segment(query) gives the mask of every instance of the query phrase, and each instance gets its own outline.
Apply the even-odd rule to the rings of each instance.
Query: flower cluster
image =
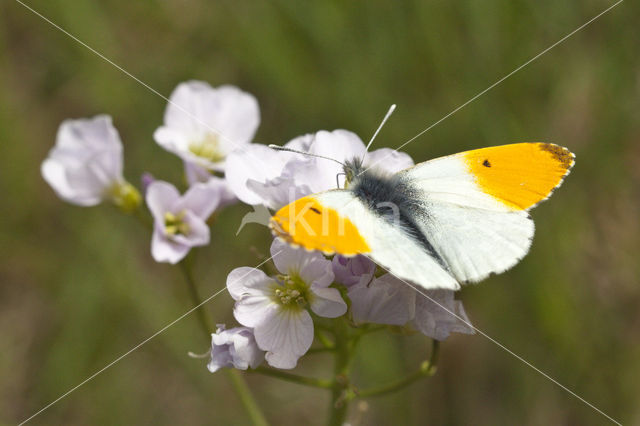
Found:
[[[209,368],[212,373],[225,366],[240,369],[255,368],[265,360],[273,368],[292,369],[313,344],[317,324],[341,320],[354,329],[378,324],[409,328],[437,340],[444,340],[452,332],[473,333],[461,303],[455,299],[452,291],[434,290],[420,294],[404,282],[389,274],[382,274],[373,262],[364,256],[327,258],[323,254],[294,248],[275,238],[271,245],[271,258],[277,272],[272,274],[250,267],[235,268],[227,277],[227,290],[235,302],[234,317],[243,326],[227,329],[222,325],[212,334]],[[212,87],[205,82],[191,81],[179,85],[171,95],[162,124],[153,135],[158,145],[179,157],[184,165],[186,189],[182,194],[173,184],[155,179],[146,172],[142,178],[144,198],[153,220],[151,255],[158,262],[179,263],[194,247],[207,245],[210,240],[209,218],[217,209],[237,201],[264,208],[276,209],[303,196],[339,186],[340,164],[325,159],[272,149],[252,142],[260,121],[258,103],[253,96],[233,86]],[[42,175],[60,198],[77,205],[92,206],[108,200],[126,212],[138,210],[143,197],[123,176],[123,145],[110,117],[101,114],[91,119],[69,120],[61,123],[54,147],[42,166]],[[409,155],[386,148],[368,152],[359,136],[347,130],[321,131],[293,138],[285,147],[342,161],[363,157],[364,167],[374,164],[386,173],[393,173],[414,164]]]
[[[444,340],[453,332],[471,334],[473,330],[460,301],[454,299],[453,290],[432,290],[424,292],[428,297],[418,294],[413,288],[390,274],[375,277],[376,265],[364,256],[346,258],[336,255],[331,262],[317,252],[308,252],[303,249],[295,249],[276,238],[271,245],[271,255],[279,274],[270,277],[259,269],[243,267],[232,270],[227,279],[227,289],[235,301],[234,316],[243,325],[253,329],[257,347],[266,352],[266,361],[274,368],[295,368],[298,359],[307,352],[313,342],[314,328],[310,311],[319,317],[336,318],[346,314],[355,326],[370,323],[411,327],[436,340]],[[338,289],[341,285],[347,290],[346,294],[350,304],[349,310]]]

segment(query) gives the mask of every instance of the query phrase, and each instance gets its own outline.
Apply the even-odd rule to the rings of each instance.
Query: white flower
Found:
[[[110,200],[125,210],[132,210],[140,204],[140,196],[136,189],[124,180],[122,171],[123,167],[123,150],[118,131],[113,127],[111,117],[106,115],[99,115],[90,119],[66,120],[59,127],[54,148],[52,148],[47,159],[42,163],[41,170],[43,177],[61,199],[74,204],[84,206],[94,206],[105,200]]]
[[[233,86],[226,85],[215,88],[204,82],[190,81],[178,85],[171,95],[164,117],[164,124],[155,131],[154,138],[159,145],[180,157],[187,162],[196,164],[208,170],[223,171],[226,157],[232,151],[250,143],[260,122],[259,108],[255,97]]]
[[[276,151],[264,145],[252,144],[233,152],[227,157],[227,168],[225,176],[230,188],[242,202],[252,205],[264,205],[274,210],[288,203],[290,198],[296,199],[313,192],[303,166],[313,164],[314,160],[307,156],[286,152]],[[287,147],[304,151],[308,151],[310,141],[303,138],[298,138],[284,145]]]
[[[292,248],[278,240],[274,240],[270,250],[276,267],[282,274],[276,277],[270,277],[260,270],[247,267],[237,268],[230,273],[227,279],[227,289],[236,302],[234,309],[234,316],[241,324],[254,329],[255,338],[260,349],[267,351],[266,360],[273,367],[286,369],[295,367],[298,359],[308,350],[312,343],[314,333],[312,320],[307,308],[320,316],[334,318],[343,315],[347,308],[337,289],[329,288],[334,278],[331,263],[318,253]]]
[[[337,187],[336,176],[343,172],[342,166],[332,161],[284,152],[278,152],[260,145],[250,145],[244,149],[236,151],[229,155],[226,177],[232,189],[240,200],[248,204],[261,204],[276,209],[303,196]],[[341,162],[364,156],[364,166],[375,164],[376,168],[391,173],[410,167],[414,163],[407,154],[384,148],[365,154],[365,145],[357,135],[345,130],[335,130],[331,132],[323,131],[298,137],[289,142],[285,146],[335,159]]]
[[[154,229],[151,248],[153,258],[159,262],[177,263],[187,254],[192,247],[205,245],[209,243],[210,233],[206,220],[218,206],[220,201],[221,186],[214,181],[204,184],[197,184],[191,187],[182,197],[173,185],[160,181],[155,181],[149,185],[146,195],[146,201],[154,219]]]
[[[444,340],[453,332],[468,334],[473,334],[474,330],[467,317],[461,302],[454,299],[454,291],[448,290],[421,290],[421,294],[413,288],[391,274],[386,274],[378,278],[371,279],[364,275],[358,284],[349,287],[348,295],[351,302],[351,312],[353,319],[356,323],[371,323],[395,325],[409,325],[429,337],[439,340]]]
[[[252,330],[246,327],[238,327],[226,330],[224,324],[219,324],[216,333],[212,334],[212,340],[211,359],[207,366],[210,372],[214,372],[221,368],[229,367],[233,367],[237,369],[245,370],[250,367],[255,368],[261,364],[264,358],[264,352],[259,349],[256,343]]]

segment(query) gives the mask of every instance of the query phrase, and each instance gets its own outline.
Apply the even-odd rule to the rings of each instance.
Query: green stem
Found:
[[[252,370],[247,370],[248,372],[261,374],[277,378],[302,385],[320,388],[331,389],[334,383],[330,380],[306,377],[274,369],[262,367],[258,367]]]
[[[184,276],[192,302],[197,306],[196,311],[196,315],[200,325],[200,327],[206,337],[207,341],[211,340],[211,335],[214,331],[214,329],[202,303],[202,298],[201,298],[191,271],[187,258],[186,258],[179,263],[179,264]]]
[[[349,387],[349,366],[351,359],[352,345],[350,340],[346,323],[339,319],[336,321],[335,334],[335,354],[334,377],[332,388],[332,395],[329,410],[329,420],[328,424],[334,426],[340,426],[344,424],[348,413],[348,405],[350,398],[347,394]]]
[[[323,346],[325,348],[331,350],[335,349],[335,343],[330,340],[325,334],[322,330],[318,329],[316,331],[316,336],[319,341]]]
[[[247,411],[253,425],[258,426],[268,426],[268,423],[265,417],[252,394],[246,382],[238,370],[230,368],[225,370],[231,381],[236,392],[240,398],[243,405]]]
[[[433,339],[431,355],[429,360],[425,361],[421,364],[419,369],[396,381],[381,386],[357,392],[359,397],[368,397],[379,396],[394,392],[403,388],[426,376],[431,376],[435,373],[439,349],[439,342]]]
[[[252,422],[256,426],[268,426],[268,423],[240,372],[234,369],[225,369],[226,372],[233,386],[249,416]],[[179,263],[189,290],[192,301],[199,308],[196,308],[196,314],[199,321],[200,327],[208,341],[210,341],[213,328],[204,308],[187,259],[187,257]]]

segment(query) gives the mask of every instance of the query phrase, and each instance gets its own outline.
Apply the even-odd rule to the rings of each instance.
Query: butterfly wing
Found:
[[[503,272],[513,266],[528,252],[534,232],[534,225],[527,211],[547,198],[559,186],[574,164],[574,155],[567,149],[556,145],[543,143],[520,143],[486,148],[464,152],[428,161],[400,172],[399,177],[409,186],[415,189],[415,197],[424,212],[420,217],[418,225],[422,233],[429,239],[435,250],[445,261],[454,277],[460,281],[479,281],[491,274]]]
[[[319,250],[328,255],[339,253],[346,256],[361,254],[368,256],[397,277],[419,284],[426,288],[459,289],[459,284],[449,272],[414,238],[392,223],[377,215],[349,190],[331,190],[302,198],[282,208],[271,218],[270,226],[274,234],[295,246],[299,246],[309,250]]]

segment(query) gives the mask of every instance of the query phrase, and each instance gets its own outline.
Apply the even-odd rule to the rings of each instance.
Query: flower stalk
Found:
[[[246,371],[256,373],[303,385],[318,388],[331,389],[333,385],[333,381],[329,380],[302,376],[271,368],[259,367],[258,368]]]
[[[354,341],[350,339],[348,326],[344,320],[338,320],[335,324],[334,332],[335,342],[335,348],[334,375],[331,400],[329,410],[329,418],[328,425],[337,426],[344,424],[347,416],[350,397],[349,386],[350,388],[349,373],[349,367],[353,353]]]
[[[432,342],[432,347],[430,359],[423,361],[417,370],[398,380],[384,385],[366,390],[359,391],[357,396],[364,398],[385,395],[402,389],[421,379],[421,378],[431,376],[435,374],[439,351],[439,341],[434,339]]]
[[[257,403],[244,379],[238,370],[232,369],[225,369],[234,389],[251,419],[253,425],[258,426],[268,426],[267,420]],[[207,340],[211,340],[211,334],[214,331],[211,322],[204,309],[202,303],[188,260],[185,259],[179,263],[187,285],[192,302],[197,306],[196,313],[200,327],[205,335]]]

